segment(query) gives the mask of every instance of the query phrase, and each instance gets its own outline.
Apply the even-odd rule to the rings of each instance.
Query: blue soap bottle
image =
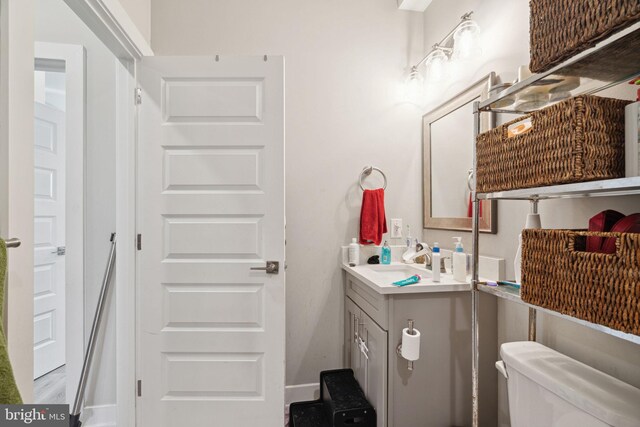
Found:
[[[384,245],[381,249],[381,264],[390,264],[391,262],[391,250],[389,246],[388,245],[387,241],[384,241]]]

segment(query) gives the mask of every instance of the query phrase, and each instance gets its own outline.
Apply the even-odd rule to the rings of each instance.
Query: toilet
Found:
[[[542,345],[536,342],[513,342],[502,344],[500,354],[503,360],[496,362],[496,367],[507,380],[508,396],[511,423],[511,427],[599,427],[603,426],[636,427],[640,426],[640,389],[634,387]]]

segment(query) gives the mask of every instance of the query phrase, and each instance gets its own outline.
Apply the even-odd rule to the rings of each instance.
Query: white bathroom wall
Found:
[[[444,101],[477,79],[492,71],[503,77],[502,81],[512,81],[516,76],[517,66],[528,63],[529,57],[528,44],[529,13],[527,0],[461,0],[454,2],[443,0],[434,0],[424,13],[424,46],[430,46],[441,39],[458,21],[461,14],[474,9],[474,17],[482,28],[482,58],[477,61],[477,66],[456,70],[440,91],[429,96],[427,110]],[[538,338],[540,342],[574,358],[640,388],[640,347],[596,332],[581,326],[549,316],[540,316]],[[612,208],[628,214],[640,211],[640,196],[630,196],[621,198],[603,198],[539,202],[543,228],[585,228],[589,217],[602,210]],[[504,257],[507,261],[507,277],[513,277],[513,261],[517,244],[517,236],[523,226],[529,207],[528,202],[498,201],[498,235],[481,235],[480,254]],[[499,343],[527,339],[527,309],[502,300],[498,303]],[[423,236],[427,242],[445,242],[445,247],[452,248],[451,237],[462,233],[445,231],[425,230]],[[604,95],[633,99],[635,91],[632,87],[622,86],[609,91]],[[507,405],[504,387],[501,387],[499,407],[502,426],[508,422]],[[471,233],[463,233],[465,248],[469,251],[471,247]],[[515,116],[505,116],[498,119],[503,121]],[[472,116],[468,124],[472,126]]]
[[[152,47],[156,55],[215,55],[248,54],[283,54],[286,62],[286,113],[287,315],[287,385],[318,382],[319,370],[342,367],[343,278],[339,267],[341,247],[357,236],[361,197],[356,181],[363,166],[372,164],[381,168],[388,176],[386,200],[388,218],[400,217],[418,233],[421,226],[421,180],[420,109],[400,102],[398,87],[409,64],[422,54],[422,14],[397,10],[395,0],[271,0],[214,1],[204,0],[152,0]],[[367,185],[377,183],[373,177]]]
[[[108,256],[110,232],[115,231],[115,95],[115,57],[89,29],[67,6],[63,0],[36,0],[35,37],[36,41],[65,43],[83,45],[86,50],[86,127],[85,234],[85,339],[88,338]],[[87,398],[86,406],[98,406],[115,404],[115,313],[112,296],[105,320],[105,335],[100,338],[94,363],[94,369]]]
[[[151,29],[151,0],[118,0],[147,42],[150,43]]]

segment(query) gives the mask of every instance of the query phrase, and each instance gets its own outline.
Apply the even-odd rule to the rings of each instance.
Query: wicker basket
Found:
[[[523,301],[574,317],[629,333],[640,335],[640,234],[626,233],[608,233],[562,230],[541,230],[525,229],[522,233],[522,281],[521,296]],[[587,236],[615,237],[617,250],[616,254],[589,253],[582,251]]]
[[[578,0],[530,0],[530,70],[537,73],[545,71],[580,52],[594,45],[600,40],[619,30],[629,26],[640,19],[640,2],[636,0],[592,0],[588,1]],[[629,50],[629,55],[619,56],[610,60],[625,62],[629,58],[634,57],[634,50]],[[616,63],[609,63],[614,68]]]
[[[624,108],[630,101],[588,96],[578,96],[524,116],[481,134],[477,138],[477,191],[482,193],[621,177],[624,177]],[[508,138],[507,134],[509,126],[531,117],[532,129],[528,132]]]

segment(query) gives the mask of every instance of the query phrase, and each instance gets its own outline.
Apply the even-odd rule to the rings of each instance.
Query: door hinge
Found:
[[[135,105],[140,105],[142,102],[142,93],[141,88],[135,88],[134,93],[134,101]]]
[[[137,380],[137,396],[140,397],[142,396],[142,382],[141,380]]]
[[[136,246],[137,250],[142,250],[142,236],[141,234],[137,234],[136,241]]]

